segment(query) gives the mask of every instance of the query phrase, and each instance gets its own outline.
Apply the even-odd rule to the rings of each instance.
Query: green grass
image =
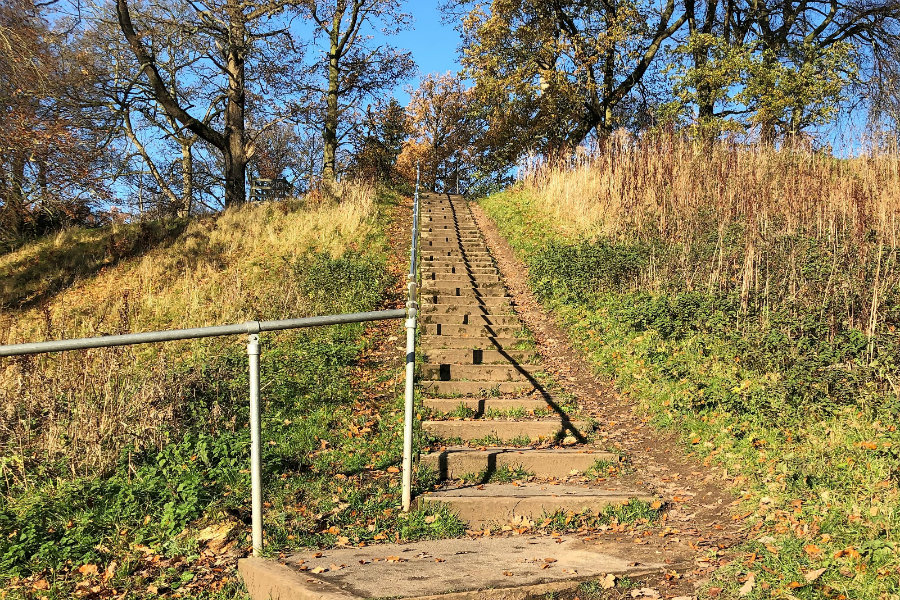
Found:
[[[583,528],[595,528],[603,525],[616,524],[643,525],[655,522],[659,515],[658,511],[652,508],[650,503],[636,499],[631,499],[628,503],[607,506],[597,514],[591,512],[577,513],[563,511],[547,514],[536,520],[541,527],[554,532],[566,532],[573,531]]]
[[[478,473],[469,473],[462,476],[461,478],[464,482],[472,484],[477,483],[481,484],[488,483],[509,483],[526,479],[534,476],[534,474],[520,466],[512,467],[508,465],[502,465],[490,472],[486,470]]]
[[[740,512],[752,534],[734,562],[716,574],[711,584],[734,596],[741,585],[737,577],[753,571],[757,584],[747,598],[792,597],[807,599],[827,597],[878,600],[900,594],[900,453],[900,434],[897,429],[900,340],[893,331],[900,325],[900,295],[892,286],[881,298],[881,320],[875,336],[847,327],[830,304],[807,302],[808,290],[799,290],[792,301],[741,300],[740,289],[717,291],[671,277],[662,288],[644,288],[642,273],[651,266],[662,271],[685,258],[679,247],[656,240],[652,231],[613,239],[578,240],[559,235],[545,215],[538,214],[526,193],[508,192],[482,201],[485,208],[529,268],[531,284],[541,301],[552,310],[601,375],[610,377],[621,392],[635,399],[657,427],[675,430],[706,466],[736,478],[735,489],[744,499]],[[780,254],[777,241],[767,245],[766,261],[776,269],[798,268],[827,298],[832,251],[812,236],[802,243],[803,254]],[[708,248],[695,246],[689,259],[702,266],[704,251],[713,256],[718,237],[712,230]],[[867,290],[845,289],[843,302],[867,303]],[[739,227],[721,243],[742,244]],[[826,569],[810,582],[803,576]]]
[[[141,598],[177,592],[183,597],[222,600],[246,598],[233,573],[234,558],[247,553],[250,493],[247,358],[242,344],[238,342],[204,358],[204,365],[183,364],[182,370],[201,369],[204,376],[180,400],[179,420],[157,424],[165,431],[165,443],[158,446],[126,446],[110,471],[89,476],[62,477],[59,469],[30,474],[25,485],[7,481],[0,498],[0,586],[10,598],[70,598],[79,583]],[[459,536],[465,529],[456,517],[438,505],[404,515],[400,510],[400,464],[402,432],[402,390],[391,382],[402,369],[402,355],[368,363],[359,362],[371,344],[363,325],[347,325],[263,335],[261,374],[265,545],[268,553],[304,548]],[[390,282],[386,275],[385,211],[374,235],[358,243],[364,250],[349,250],[335,255],[315,253],[296,258],[296,263],[272,265],[272,274],[280,278],[288,267],[310,311],[321,313],[378,309]],[[204,527],[219,524],[228,526],[222,549],[198,539]],[[230,583],[213,573],[224,564]],[[430,484],[426,474],[416,480],[422,490]]]

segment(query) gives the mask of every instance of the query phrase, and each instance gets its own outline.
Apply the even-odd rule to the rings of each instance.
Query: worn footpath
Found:
[[[673,439],[657,433],[594,375],[527,290],[524,270],[488,219],[459,195],[422,195],[421,318],[420,336],[423,360],[418,368],[424,448],[420,461],[435,474],[434,488],[415,499],[419,508],[435,502],[448,506],[469,526],[466,538],[336,549],[285,557],[280,561],[247,560],[241,569],[253,598],[491,598],[574,597],[586,590],[613,597],[689,597],[695,595],[711,571],[730,558],[725,550],[740,538],[728,509],[735,499],[723,491],[722,476],[682,455]]]

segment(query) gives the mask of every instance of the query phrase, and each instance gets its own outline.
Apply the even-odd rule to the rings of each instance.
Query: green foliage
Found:
[[[571,531],[583,527],[596,527],[612,523],[621,524],[645,524],[653,522],[658,518],[659,514],[649,503],[636,499],[631,499],[626,503],[607,506],[598,513],[587,512],[580,514],[569,512],[560,512],[544,515],[541,522],[548,530],[560,532]]]
[[[758,583],[751,597],[820,598],[839,590],[848,597],[876,600],[897,593],[900,551],[891,534],[900,524],[900,472],[897,453],[900,437],[895,422],[898,410],[898,296],[894,285],[883,287],[875,330],[863,331],[859,314],[871,309],[871,288],[879,277],[893,277],[895,249],[848,236],[777,235],[756,241],[761,263],[773,281],[804,282],[756,289],[737,285],[708,287],[684,275],[682,264],[699,271],[717,255],[742,257],[746,241],[741,226],[710,224],[706,242],[686,248],[675,242],[654,242],[649,232],[634,232],[617,240],[566,240],[551,232],[543,247],[534,243],[528,228],[547,228],[526,197],[509,194],[485,200],[485,206],[527,264],[535,288],[600,371],[612,378],[621,392],[634,397],[659,425],[680,432],[695,452],[739,477],[746,496],[747,526],[758,532],[744,550],[757,556],[755,566],[738,561],[721,571],[713,585],[737,592],[739,575],[752,569]],[[653,268],[666,275],[654,286],[639,263],[620,262],[612,278],[595,273],[606,268],[585,259],[577,269],[569,265],[583,257],[629,255],[637,242],[653,245]],[[803,575],[825,569],[812,583]]]
[[[138,544],[170,557],[197,551],[190,534],[210,521],[238,520],[240,545],[246,545],[244,522],[249,522],[248,420],[246,358],[240,346],[207,366],[218,377],[195,390],[184,412],[189,416],[178,434],[173,427],[169,441],[158,448],[125,449],[114,472],[107,477],[39,480],[36,486],[10,488],[0,498],[0,581],[36,573],[65,575],[73,565],[123,563],[116,577],[127,587],[139,565],[128,558]],[[353,541],[409,540],[460,535],[464,526],[443,508],[432,508],[404,515],[397,509],[400,493],[399,478],[383,472],[400,461],[402,419],[398,416],[399,404],[363,404],[350,376],[363,347],[363,325],[352,325],[263,335],[263,476],[266,488],[265,536],[270,549],[332,545],[344,539]],[[336,258],[316,254],[295,264],[302,271],[304,292],[312,298],[319,312],[372,310],[380,304],[385,286],[383,257],[377,254],[346,254]]]
[[[596,242],[584,241],[574,244],[556,241],[551,241],[532,256],[532,287],[542,300],[555,298],[563,302],[576,302],[600,290],[631,285],[648,262],[652,250],[647,245],[639,242],[631,244],[613,244],[600,241]]]
[[[789,44],[779,53],[762,41],[735,43],[715,34],[698,32],[690,36],[687,41],[671,50],[671,61],[666,69],[673,79],[673,99],[661,106],[659,112],[662,121],[667,123],[677,120],[682,110],[692,106],[705,106],[731,111],[732,117],[700,113],[695,125],[702,130],[714,133],[756,126],[779,127],[782,133],[797,134],[812,126],[824,124],[832,120],[845,99],[844,94],[848,86],[857,81],[858,66],[853,47],[850,43],[821,43],[817,40]]]

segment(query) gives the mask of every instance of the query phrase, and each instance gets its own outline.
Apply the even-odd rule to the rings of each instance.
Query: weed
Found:
[[[481,484],[486,483],[507,483],[527,479],[534,476],[534,473],[528,471],[520,466],[512,467],[508,465],[502,465],[495,469],[482,471],[476,474],[471,473],[463,475],[461,478],[464,482],[471,484],[477,483]]]
[[[561,511],[550,514],[545,514],[538,521],[541,525],[551,531],[562,532],[575,530],[581,527],[593,528],[610,523],[640,525],[654,522],[659,516],[657,511],[652,508],[650,503],[636,499],[632,499],[624,504],[610,505],[604,508],[598,513],[591,512],[577,513],[570,511]]]

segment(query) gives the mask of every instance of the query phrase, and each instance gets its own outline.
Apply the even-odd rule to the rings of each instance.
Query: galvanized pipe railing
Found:
[[[176,330],[169,330],[119,335],[8,345],[0,346],[0,357],[6,357],[88,349],[244,334],[248,334],[247,349],[249,368],[250,424],[251,444],[251,478],[252,546],[254,557],[261,553],[263,541],[262,512],[261,439],[260,399],[259,395],[260,351],[259,332],[274,331],[402,318],[407,317],[407,309],[389,310],[266,321],[251,321],[247,323]]]
[[[408,313],[405,325],[407,337],[406,342],[406,362],[405,385],[403,454],[402,465],[402,508],[405,513],[410,510],[412,498],[413,442],[415,351],[415,343],[417,324],[417,283],[419,220],[419,167],[417,163],[417,176],[413,204],[413,217],[412,221],[410,270],[407,277],[408,297],[406,305]]]
[[[410,271],[408,277],[408,299],[405,309],[376,311],[281,320],[253,321],[237,324],[50,341],[4,345],[0,346],[0,357],[7,357],[69,351],[247,334],[247,349],[249,368],[249,399],[250,405],[252,546],[254,557],[261,553],[263,544],[262,505],[260,389],[260,333],[264,332],[404,318],[407,337],[405,368],[405,395],[402,485],[402,509],[408,511],[411,505],[413,421],[414,403],[415,338],[417,324],[417,282],[419,223],[419,166],[418,164],[413,210]]]

